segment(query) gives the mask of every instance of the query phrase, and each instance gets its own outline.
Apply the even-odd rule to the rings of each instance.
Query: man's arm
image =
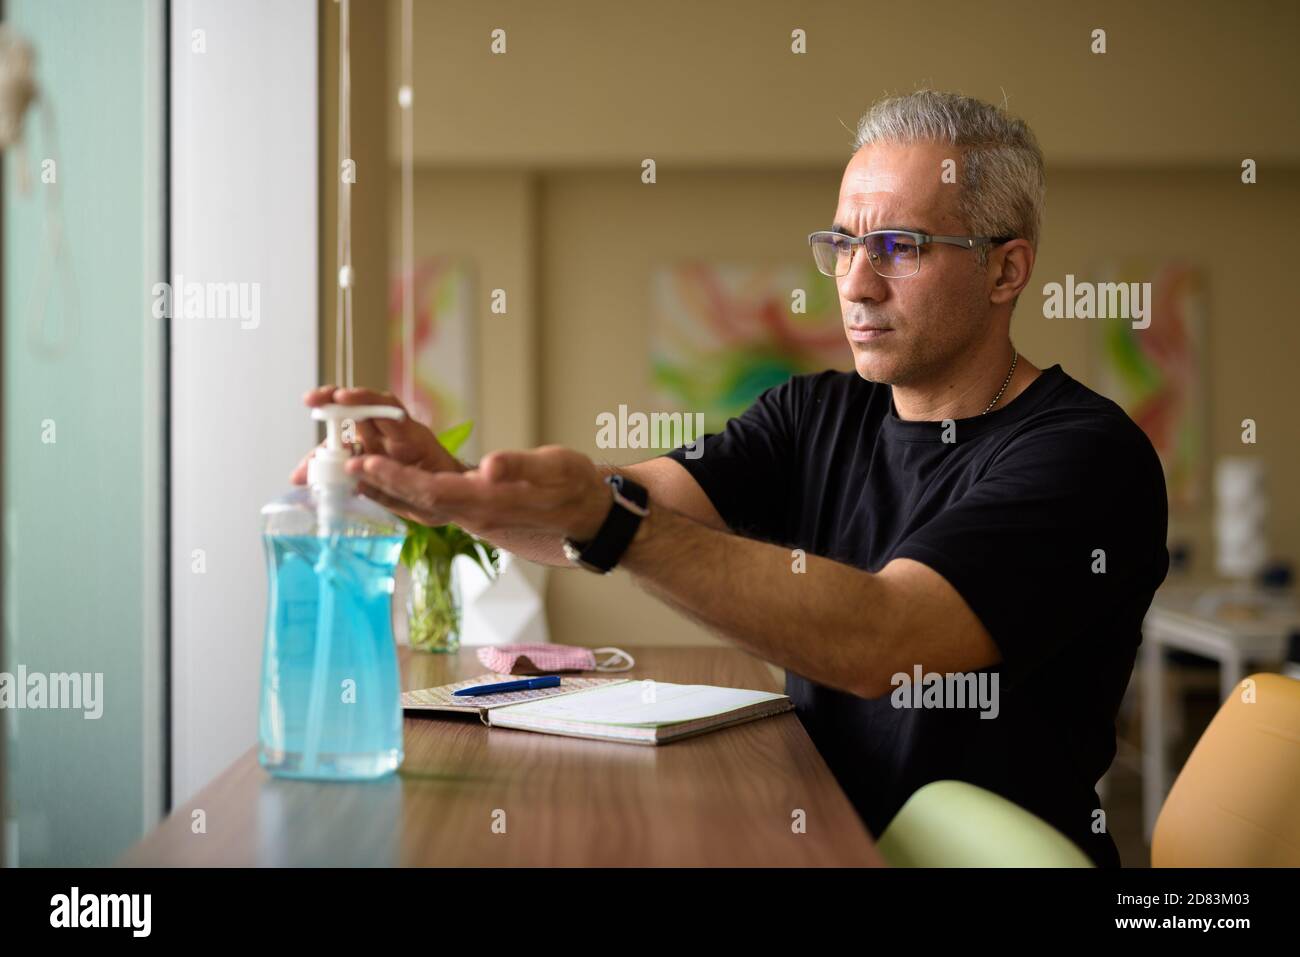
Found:
[[[651,509],[621,563],[652,593],[763,658],[826,685],[868,698],[889,693],[893,674],[910,673],[917,664],[926,672],[962,672],[997,664],[1000,654],[977,616],[948,582],[921,562],[899,558],[875,574],[815,556],[804,556],[805,570],[798,573],[790,550],[727,533],[711,505],[706,513],[692,496],[707,497],[677,462],[655,460],[636,467],[674,490],[669,493],[701,513],[704,522],[680,513],[651,491]],[[595,464],[579,453],[555,446],[524,452],[497,452],[485,457],[476,471],[430,473],[375,455],[349,461],[348,470],[380,490],[405,502],[414,513],[433,509],[470,530],[513,549],[530,541],[557,552],[562,536],[585,540],[595,534],[611,507],[610,492]]]
[[[676,511],[707,527],[721,530],[727,527],[703,490],[686,469],[673,459],[660,457],[629,466],[597,466],[600,477],[617,472],[626,475],[647,489],[652,501]],[[552,532],[520,527],[496,529],[482,535],[494,544],[530,561],[553,566],[572,567],[563,553],[561,539]]]
[[[899,558],[875,574],[816,556],[794,554],[791,550],[708,528],[665,507],[653,507],[621,563],[651,593],[765,659],[822,684],[868,698],[889,693],[892,676],[920,666],[924,672],[965,672],[997,664],[1000,654],[984,627],[957,592],[941,576],[920,562]]]

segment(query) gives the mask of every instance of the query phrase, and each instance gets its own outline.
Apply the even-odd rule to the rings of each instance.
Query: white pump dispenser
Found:
[[[348,498],[352,496],[358,483],[358,479],[346,473],[345,464],[353,455],[342,444],[342,425],[347,420],[358,421],[376,418],[400,420],[406,416],[402,409],[387,405],[353,406],[339,404],[330,404],[312,409],[312,418],[326,423],[326,444],[309,460],[307,482],[318,495],[320,526],[319,533],[327,535],[337,531],[342,523],[342,510]]]

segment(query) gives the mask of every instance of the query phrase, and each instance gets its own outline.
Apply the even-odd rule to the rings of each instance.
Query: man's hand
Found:
[[[486,456],[474,471],[430,471],[419,465],[405,464],[388,455],[366,455],[349,461],[345,469],[374,491],[366,492],[393,510],[426,524],[452,522],[479,536],[492,540],[497,534],[526,532],[586,541],[596,534],[612,506],[612,494],[594,464],[583,454],[558,446],[548,446],[529,451],[494,452]]]
[[[464,466],[441,445],[432,431],[408,415],[400,420],[377,419],[356,421],[356,436],[366,454],[383,455],[395,462],[431,472],[464,470]],[[334,403],[342,405],[391,405],[406,411],[399,400],[391,393],[358,388],[338,388],[328,384],[304,394],[304,404],[312,408]],[[449,520],[429,511],[423,519],[403,510],[401,502],[385,497],[380,491],[363,486],[360,490],[397,514],[433,525],[444,524]],[[306,483],[308,463],[316,452],[313,448],[290,474],[293,485]]]

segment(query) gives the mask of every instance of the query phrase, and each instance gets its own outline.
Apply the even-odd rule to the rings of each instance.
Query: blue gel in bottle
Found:
[[[344,418],[371,418],[377,407],[326,406],[313,412],[330,426],[325,447],[318,451],[309,468],[309,484],[267,505],[262,511],[264,546],[268,565],[269,595],[263,659],[259,730],[259,763],[275,776],[324,780],[369,780],[392,773],[403,761],[402,721],[399,670],[391,623],[394,573],[405,537],[405,526],[389,512],[355,492],[355,484],[341,469],[348,456],[337,443],[337,428]]]

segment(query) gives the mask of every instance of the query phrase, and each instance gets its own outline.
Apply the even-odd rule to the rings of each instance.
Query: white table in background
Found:
[[[1150,843],[1157,816],[1169,789],[1165,733],[1165,689],[1166,649],[1177,649],[1218,661],[1220,669],[1220,701],[1224,701],[1247,673],[1247,666],[1255,662],[1274,666],[1285,658],[1288,635],[1300,628],[1300,614],[1292,595],[1230,585],[1171,583],[1158,590],[1144,621],[1142,651],[1142,746],[1144,834]],[[1261,616],[1253,619],[1218,616],[1215,612],[1215,597],[1237,601],[1248,596],[1261,603]]]

